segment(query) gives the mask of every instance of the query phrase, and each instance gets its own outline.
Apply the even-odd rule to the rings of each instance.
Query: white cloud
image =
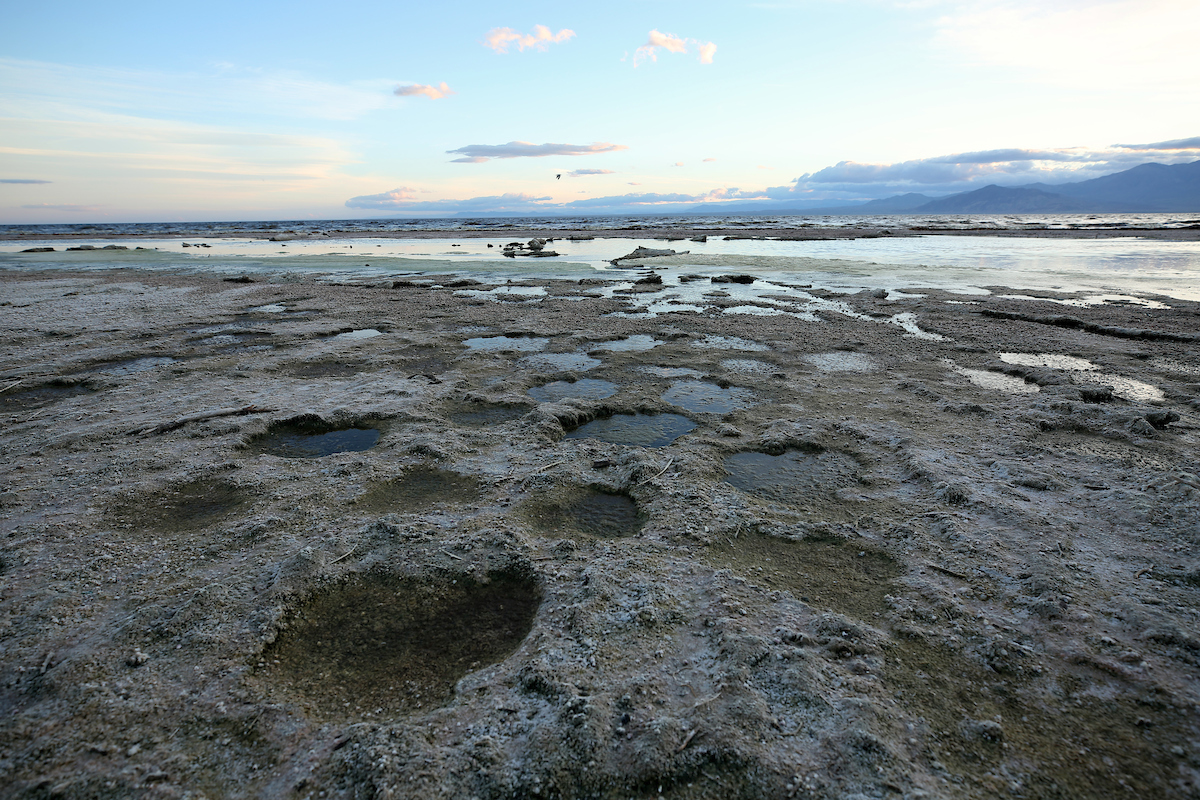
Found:
[[[715,162],[718,159],[714,158],[705,158],[701,160],[705,163]]]
[[[1106,148],[1001,149],[953,154],[893,163],[868,163],[844,161],[797,178],[790,187],[773,187],[769,191],[775,199],[792,198],[798,195],[840,198],[875,196],[909,192],[945,193],[966,191],[989,184],[1018,185],[1033,183],[1055,184],[1082,181],[1125,170],[1151,160],[1171,164],[1196,160],[1200,147],[1200,137],[1143,145],[1116,145]]]
[[[501,145],[470,145],[445,152],[452,154],[457,154],[462,157],[451,160],[455,163],[482,163],[494,158],[503,159],[525,157],[576,156],[618,151],[628,149],[627,146],[608,143],[594,143],[590,145],[578,145],[553,143],[537,144],[521,141],[512,141]]]
[[[636,49],[633,58],[633,66],[636,67],[647,60],[657,61],[659,49],[667,52],[684,54],[688,53],[689,44],[696,46],[699,54],[698,60],[704,64],[711,64],[717,47],[714,43],[682,38],[668,33],[663,33],[657,30],[650,30],[646,43]]]
[[[722,188],[699,194],[667,193],[638,193],[556,202],[550,197],[517,193],[469,198],[461,200],[414,201],[405,196],[413,190],[402,187],[390,192],[351,198],[345,205],[350,208],[409,213],[460,214],[538,213],[545,214],[578,212],[585,209],[594,213],[633,211],[668,208],[682,210],[702,204],[751,199],[768,199],[765,190],[743,190],[736,188]]]
[[[605,169],[580,169],[565,173],[570,177],[577,177],[593,175],[601,175],[616,174],[614,171]]]
[[[550,43],[561,43],[575,36],[575,32],[569,29],[562,29],[553,34],[550,29],[543,25],[535,25],[532,34],[525,34],[508,27],[496,28],[489,31],[483,44],[498,53],[507,53],[510,45],[515,44],[521,52],[527,49],[535,49],[545,51]]]
[[[422,95],[434,100],[443,98],[449,95],[456,94],[445,82],[441,82],[438,86],[415,84],[403,85],[398,87],[394,90],[394,94],[398,96],[418,96]]]
[[[545,202],[552,199],[548,196],[538,196],[522,193],[507,193],[500,195],[477,197],[460,200],[413,201],[404,196],[409,190],[402,188],[391,192],[355,197],[345,202],[346,207],[382,211],[398,211],[428,213],[490,213],[511,212],[515,213],[539,210],[545,207]]]
[[[1192,0],[1017,0],[958,0],[937,23],[939,45],[967,53],[974,61],[1032,75],[1051,84],[1088,90],[1102,86],[1140,89],[1158,94],[1183,91],[1194,103],[1195,76],[1200,74],[1200,4]]]
[[[1192,137],[1192,138],[1173,140],[1148,144],[1114,144],[1114,148],[1143,151],[1171,151],[1200,150],[1200,137]]]
[[[0,184],[27,184],[32,185],[53,183],[51,182],[53,181],[37,179],[8,179],[0,178]]]

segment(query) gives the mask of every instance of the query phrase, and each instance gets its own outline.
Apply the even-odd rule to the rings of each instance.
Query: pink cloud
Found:
[[[400,86],[395,89],[394,94],[398,96],[418,96],[423,95],[435,100],[443,98],[456,93],[444,82],[437,86],[414,84]]]
[[[704,158],[702,161],[706,163],[713,162],[714,162],[718,159],[712,158]]]
[[[515,44],[521,52],[526,49],[536,49],[545,51],[549,44],[563,42],[575,36],[575,32],[569,29],[562,29],[553,34],[550,29],[543,25],[535,25],[532,34],[523,34],[511,28],[495,28],[488,32],[484,44],[498,53],[507,53],[510,45]]]
[[[686,39],[656,30],[651,30],[648,35],[648,41],[635,51],[632,64],[636,67],[646,60],[657,61],[658,49],[662,49],[668,52],[686,54],[688,50],[689,42],[697,47],[700,63],[711,64],[717,47],[713,42],[704,42],[694,39]]]

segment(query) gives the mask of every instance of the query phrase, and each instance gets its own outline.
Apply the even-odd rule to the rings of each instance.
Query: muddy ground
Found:
[[[1069,306],[1047,299],[859,294],[803,316],[723,313],[720,284],[705,310],[622,317],[649,291],[669,299],[673,278],[600,297],[597,283],[544,282],[546,297],[468,294],[439,284],[330,285],[308,279],[247,283],[164,273],[0,273],[0,517],[0,795],[5,797],[788,798],[1180,798],[1200,795],[1200,622],[1200,304],[1178,301]]]

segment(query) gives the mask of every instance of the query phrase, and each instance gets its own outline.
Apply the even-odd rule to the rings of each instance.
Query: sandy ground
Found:
[[[599,281],[544,283],[546,296],[472,294],[441,284],[244,283],[149,272],[0,273],[0,510],[0,797],[791,798],[1181,798],[1199,795],[1200,536],[1200,304],[1064,306],[1051,300],[859,294],[806,315],[723,313],[735,300],[714,283],[705,310],[615,317],[655,294],[670,311],[670,285],[636,284],[603,298]],[[302,459],[328,433],[355,450]]]

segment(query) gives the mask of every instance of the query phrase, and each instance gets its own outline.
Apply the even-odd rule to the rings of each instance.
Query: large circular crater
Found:
[[[470,672],[501,661],[514,652],[530,631],[543,594],[534,575],[516,570],[492,572],[479,580],[463,574],[434,578],[413,578],[380,571],[362,574],[316,593],[286,618],[277,639],[264,651],[254,678],[275,701],[301,706],[312,717],[328,719],[385,718],[440,706],[451,698],[456,681]]]

